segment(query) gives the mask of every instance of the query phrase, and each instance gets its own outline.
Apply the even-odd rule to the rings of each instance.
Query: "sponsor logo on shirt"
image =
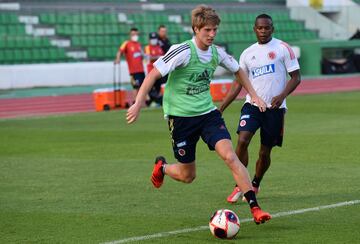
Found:
[[[141,52],[135,52],[133,55],[134,58],[140,57],[141,56]]]
[[[252,72],[253,78],[254,78],[264,75],[272,73],[276,72],[275,71],[275,64],[268,64],[270,65],[265,65],[261,67],[254,68],[251,72]]]
[[[210,89],[210,85],[211,77],[213,72],[214,71],[205,69],[202,73],[195,73],[191,75],[190,80],[194,85],[188,86],[186,89],[186,94],[189,95],[194,95],[199,94],[206,91]]]
[[[249,119],[250,117],[250,115],[242,115],[240,119],[242,120],[245,119]]]
[[[205,82],[209,84],[210,84],[212,73],[213,75],[213,71],[206,69],[201,73],[193,73],[190,78],[191,82],[195,83],[198,82]]]
[[[210,89],[210,85],[208,84],[202,84],[204,85],[196,86],[191,86],[187,87],[186,92],[187,95],[194,95],[199,94],[206,91]]]

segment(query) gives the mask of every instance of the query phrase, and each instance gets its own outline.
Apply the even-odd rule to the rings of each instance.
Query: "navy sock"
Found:
[[[262,179],[262,177],[258,177],[255,175],[252,181],[252,186],[255,187],[259,187],[260,185],[260,183]]]
[[[255,192],[252,190],[249,191],[244,194],[244,195],[247,201],[250,206],[250,208],[256,207],[260,207],[259,206],[257,202],[256,195],[255,197]]]

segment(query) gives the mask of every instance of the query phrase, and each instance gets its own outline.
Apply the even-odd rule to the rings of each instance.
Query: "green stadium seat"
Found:
[[[189,13],[180,13],[182,20],[181,24],[169,21],[169,13],[163,12],[138,12],[127,14],[127,18],[133,22],[130,26],[126,23],[119,23],[118,14],[113,12],[103,13],[86,11],[72,12],[59,11],[59,12],[38,13],[40,24],[54,26],[57,36],[71,39],[71,47],[88,50],[89,60],[108,60],[113,59],[120,44],[128,38],[129,29],[136,26],[140,32],[140,42],[145,46],[148,42],[148,32],[157,31],[159,24],[165,24],[168,29],[168,34],[172,43],[182,42],[191,38],[192,34],[184,31],[184,27],[191,27],[191,19]],[[65,49],[52,46],[48,37],[33,37],[26,34],[24,24],[18,22],[17,14],[13,13],[0,14],[0,52],[3,58],[0,62],[5,63],[44,62],[57,62],[70,60],[66,56]],[[252,29],[254,20],[260,12],[255,10],[247,12],[220,12],[221,24],[216,42],[234,47],[238,44],[251,43],[257,41]],[[286,41],[318,38],[316,32],[306,30],[303,23],[291,20],[288,11],[269,10],[268,12],[274,19],[276,31],[275,36]],[[195,3],[191,0],[185,0],[183,2]],[[204,2],[213,2],[216,0],[208,0]],[[164,0],[169,3],[175,0]],[[268,0],[272,2],[282,0]],[[8,48],[11,52],[5,52]],[[21,50],[16,52],[12,50]],[[259,1],[251,0],[259,3]]]
[[[14,51],[10,50],[7,49],[3,51],[4,56],[3,58],[5,62],[6,63],[10,63],[12,62],[14,58],[13,56],[13,52]]]
[[[31,49],[23,49],[22,52],[23,61],[29,63],[32,61],[32,56]]]
[[[0,48],[0,64],[1,64],[5,63],[4,53]]]
[[[32,49],[31,52],[32,57],[35,62],[39,62],[43,60],[44,59],[42,55],[42,51],[41,53],[40,49]]]
[[[0,16],[0,23],[3,24],[15,24],[19,23],[18,18],[16,14],[5,13],[1,13]]]

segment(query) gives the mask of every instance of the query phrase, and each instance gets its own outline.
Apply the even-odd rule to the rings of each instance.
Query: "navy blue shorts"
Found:
[[[239,122],[237,133],[241,131],[248,131],[254,133],[260,128],[260,132],[261,144],[270,147],[277,146],[281,147],[282,146],[284,126],[284,120],[285,110],[284,108],[278,109],[268,109],[264,112],[260,112],[259,108],[250,104],[251,103],[245,103],[241,111],[241,116]]]
[[[138,73],[130,74],[131,81],[130,79],[132,85],[134,89],[139,89],[143,82],[145,78],[145,74],[142,72],[140,73]]]
[[[169,116],[168,124],[171,136],[174,155],[178,162],[185,163],[192,163],[195,159],[196,145],[200,137],[208,146],[210,150],[215,150],[215,146],[217,142],[223,139],[231,139],[231,138],[221,114],[217,109],[211,112],[203,115],[191,117],[187,117]]]

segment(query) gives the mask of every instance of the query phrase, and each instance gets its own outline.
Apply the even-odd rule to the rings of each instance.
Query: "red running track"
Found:
[[[63,114],[94,111],[94,103],[92,94],[78,94],[76,95],[48,96],[34,97],[22,98],[0,99],[0,118],[11,118],[20,117],[37,116],[41,116],[55,114]]]
[[[0,99],[0,118],[14,118],[18,117],[41,116],[60,114],[65,114],[95,111],[94,103],[92,94],[78,94],[76,95],[48,96],[22,98]],[[352,76],[348,77],[340,77],[303,80],[299,86],[292,95],[328,93],[335,92],[360,90],[360,76]]]

